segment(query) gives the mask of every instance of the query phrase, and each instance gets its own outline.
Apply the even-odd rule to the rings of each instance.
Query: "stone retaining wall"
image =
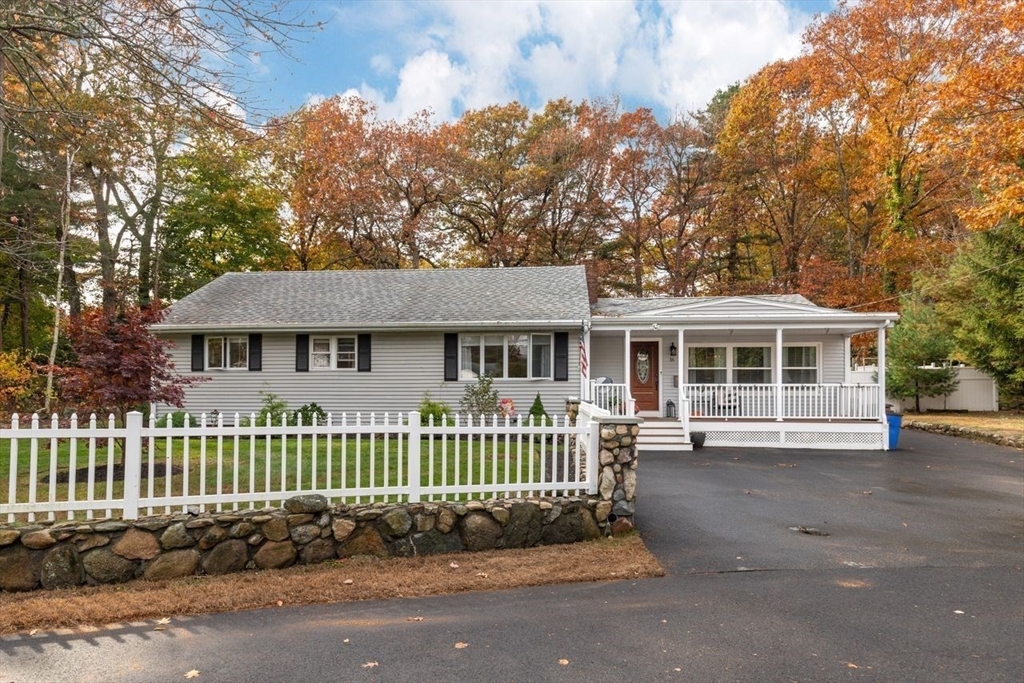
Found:
[[[223,574],[250,569],[271,569],[356,556],[396,557],[565,543],[597,538],[611,530],[612,501],[593,498],[520,499],[464,503],[374,504],[330,507],[321,495],[304,495],[287,500],[284,510],[167,515],[132,521],[106,520],[86,522],[71,521],[0,528],[0,590],[17,591],[122,582],[137,578],[160,580],[200,574]]]
[[[932,423],[919,420],[904,420],[902,424],[904,428],[918,429],[917,430],[968,438],[1020,449],[1024,449],[1024,433],[1018,438],[1014,438],[991,433],[967,427]]]
[[[324,496],[313,494],[289,498],[283,509],[199,514],[198,507],[187,514],[157,516],[128,521],[117,520],[65,521],[0,526],[0,590],[19,591],[126,582],[138,578],[157,580],[204,574],[215,575],[254,569],[271,569],[359,556],[397,557],[569,543],[627,532],[634,528],[637,459],[636,442],[640,420],[619,417],[600,425],[599,492],[597,496],[487,500],[458,503],[440,502],[330,506]]]

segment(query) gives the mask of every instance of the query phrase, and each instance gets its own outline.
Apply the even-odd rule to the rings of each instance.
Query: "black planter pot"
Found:
[[[691,431],[690,434],[690,439],[692,444],[694,448],[701,448],[704,446],[706,435],[706,433],[701,431]]]

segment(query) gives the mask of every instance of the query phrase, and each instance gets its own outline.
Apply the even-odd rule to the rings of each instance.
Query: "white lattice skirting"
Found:
[[[884,448],[884,425],[877,423],[851,423],[847,424],[827,423],[818,424],[808,423],[781,425],[774,429],[767,429],[765,424],[733,424],[692,422],[690,430],[706,432],[705,446],[740,447],[764,447],[818,449],[879,450]]]

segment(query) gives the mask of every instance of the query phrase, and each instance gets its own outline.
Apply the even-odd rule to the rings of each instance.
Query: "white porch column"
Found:
[[[623,359],[624,363],[623,368],[623,376],[622,383],[626,385],[628,390],[630,378],[630,355],[631,333],[630,329],[626,329],[624,333],[624,352]]]
[[[584,329],[582,339],[582,346],[581,353],[585,353],[586,363],[586,372],[583,372],[584,365],[582,362],[580,367],[581,371],[580,376],[581,385],[580,390],[580,396],[585,401],[593,401],[590,392],[590,379],[593,360],[591,352],[591,333],[589,323]]]
[[[851,336],[847,335],[844,338],[844,356],[845,362],[844,383],[850,383],[851,378],[852,364]]]
[[[886,403],[886,339],[885,326],[884,324],[878,328],[878,335],[877,342],[878,346],[877,357],[878,373],[879,395],[879,421],[884,423],[886,419],[885,411]]]
[[[776,421],[783,421],[783,395],[782,391],[783,385],[783,329],[780,327],[776,329],[775,354],[775,403]]]
[[[682,388],[685,383],[684,370],[684,357],[685,353],[684,338],[684,329],[680,327],[677,333],[677,365],[676,369],[677,377],[676,400],[678,404],[678,415],[682,418],[683,402],[681,399],[683,392]]]

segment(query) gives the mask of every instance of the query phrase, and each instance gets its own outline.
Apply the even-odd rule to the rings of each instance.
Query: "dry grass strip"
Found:
[[[156,618],[282,606],[435,595],[564,583],[614,580],[663,576],[664,572],[654,556],[650,554],[637,534],[624,537],[558,546],[381,560],[360,558],[272,571],[250,572],[216,577],[206,576],[160,582],[136,581],[128,584],[25,593],[0,593],[0,635],[29,630],[106,624]]]

